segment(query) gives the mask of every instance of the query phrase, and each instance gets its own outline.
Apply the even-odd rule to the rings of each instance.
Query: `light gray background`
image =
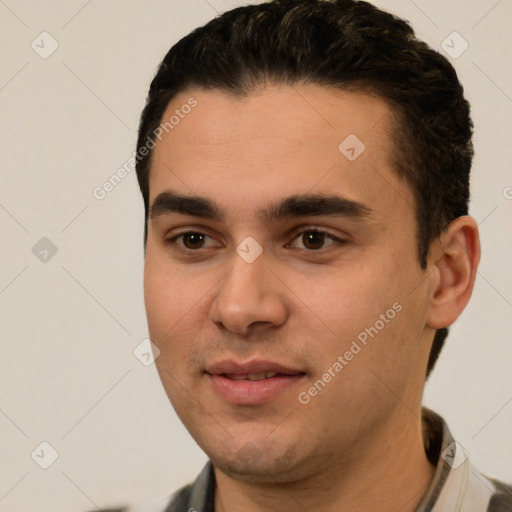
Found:
[[[147,335],[142,292],[143,247],[143,209],[134,170],[100,202],[91,194],[133,155],[139,115],[155,68],[170,46],[192,29],[207,22],[217,13],[243,2],[213,0],[133,1],[67,0],[37,1],[0,0],[2,64],[0,68],[1,148],[2,185],[0,195],[2,265],[0,277],[1,341],[0,433],[1,437],[0,511],[86,511],[117,504],[141,504],[137,510],[157,511],[156,502],[195,476],[206,460],[177,419],[160,385],[154,365],[144,366],[132,352]],[[442,52],[441,43],[456,30],[470,46],[459,58],[453,60],[472,104],[476,129],[471,212],[480,224],[483,256],[472,301],[454,328],[435,372],[427,386],[425,403],[444,415],[459,442],[469,451],[476,465],[489,474],[512,481],[511,452],[512,401],[510,332],[512,327],[511,161],[512,77],[510,63],[512,1],[381,0],[377,4],[411,21],[418,34]],[[45,471],[29,455],[45,440],[58,451],[58,459]],[[44,236],[56,245],[58,253],[43,263],[31,249]],[[51,41],[42,32],[47,31],[58,43],[58,49],[45,60],[30,47],[33,40],[41,52],[49,50]],[[40,462],[50,454],[42,448],[37,451]],[[459,50],[461,41],[451,38],[447,43]]]

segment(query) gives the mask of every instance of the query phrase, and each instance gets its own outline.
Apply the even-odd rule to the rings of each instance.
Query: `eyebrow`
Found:
[[[370,216],[375,212],[363,203],[335,195],[308,194],[290,196],[271,204],[257,212],[257,217],[264,222],[270,223],[286,219],[310,216],[335,216],[362,219]],[[174,213],[221,221],[225,220],[226,216],[224,211],[214,202],[201,196],[183,195],[170,191],[166,191],[157,196],[150,207],[149,216],[152,220],[159,216]]]

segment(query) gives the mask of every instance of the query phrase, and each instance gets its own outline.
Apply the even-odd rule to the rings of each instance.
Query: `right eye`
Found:
[[[180,250],[187,252],[188,251],[195,251],[199,249],[204,249],[210,247],[205,246],[206,240],[212,238],[204,233],[199,232],[195,231],[187,231],[174,236],[166,240],[166,244],[170,245],[175,246]],[[181,239],[181,243],[177,241]]]

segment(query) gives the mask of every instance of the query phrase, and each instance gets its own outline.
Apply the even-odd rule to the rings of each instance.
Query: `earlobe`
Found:
[[[432,328],[437,329],[449,326],[458,318],[470,299],[474,285],[477,267],[480,259],[480,246],[477,223],[471,216],[461,216],[454,220],[440,236],[431,252],[433,277],[430,295],[430,309],[427,319],[427,325]]]

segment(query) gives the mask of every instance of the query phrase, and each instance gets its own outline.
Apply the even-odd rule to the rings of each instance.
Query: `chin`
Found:
[[[234,479],[263,484],[284,483],[298,480],[306,476],[305,468],[309,466],[303,459],[308,457],[300,457],[295,446],[279,449],[275,446],[261,450],[249,442],[235,453],[209,454],[210,459],[215,467],[228,476]]]

